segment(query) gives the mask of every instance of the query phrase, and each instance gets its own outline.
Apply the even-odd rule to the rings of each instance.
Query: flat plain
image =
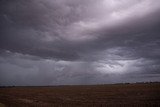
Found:
[[[81,85],[59,86],[29,86],[17,87],[19,86],[13,87],[1,87],[0,90],[0,107],[160,107],[160,83],[135,83],[131,84],[119,84],[97,85]]]

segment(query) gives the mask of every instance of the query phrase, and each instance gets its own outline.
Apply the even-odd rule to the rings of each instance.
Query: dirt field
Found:
[[[4,107],[4,105],[7,107],[160,107],[160,83],[144,83],[142,84],[122,84],[106,85],[102,85],[80,86],[63,86],[41,87],[16,87],[0,88],[0,107]]]

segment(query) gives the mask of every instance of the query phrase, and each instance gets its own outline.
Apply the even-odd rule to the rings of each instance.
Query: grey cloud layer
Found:
[[[105,63],[103,62],[94,62],[74,61],[57,61],[46,59],[39,59],[32,56],[20,54],[18,53],[5,52],[0,58],[0,85],[24,85],[22,86],[31,85],[51,85],[82,84],[97,84],[127,82],[131,82],[152,81],[158,81],[160,76],[159,71],[153,70],[158,68],[160,68],[160,66],[156,65],[154,61],[147,61],[143,59],[137,60],[136,59],[134,63],[131,61],[127,61],[128,65],[124,65],[127,63],[113,62],[113,61]],[[105,71],[110,63],[109,67],[110,66],[107,72]],[[122,68],[120,67],[126,68],[119,71]],[[148,70],[152,70],[149,73]],[[130,68],[126,69],[128,66]],[[118,67],[118,70],[115,68]]]
[[[44,79],[48,78],[46,81],[42,79],[38,78],[34,81],[42,81],[36,84],[59,84],[64,83],[64,80],[70,78],[68,75],[76,75],[75,80],[78,84],[86,82],[88,79],[88,83],[105,82],[110,81],[107,73],[122,72],[116,69],[122,69],[123,73],[126,73],[126,76],[130,77],[131,73],[135,72],[135,76],[142,74],[155,74],[159,75],[160,49],[160,15],[159,1],[147,0],[137,0],[131,1],[119,0],[84,0],[86,1],[78,0],[26,0],[13,0],[15,1],[7,0],[0,0],[0,52],[1,56],[0,73],[4,75],[2,80],[6,81],[10,76],[13,77],[18,74],[24,77],[36,78],[35,74],[39,74],[40,77],[45,74]],[[62,65],[66,67],[62,69],[60,73],[54,69],[60,65],[54,65],[59,61],[65,62],[70,65]],[[53,79],[58,79],[57,73],[62,80],[63,82],[52,83]],[[29,62],[35,64],[35,68],[32,66],[27,68],[23,67]],[[12,59],[14,60],[8,60],[13,57],[17,53],[22,55]],[[24,62],[22,67],[17,67],[21,61]],[[52,64],[49,66],[47,60],[53,60]],[[9,58],[6,59],[7,51],[10,53]],[[15,74],[9,73],[13,67]],[[74,82],[74,80],[68,80],[68,84]],[[24,58],[25,54],[33,57],[28,57]],[[36,58],[37,62],[31,60]],[[39,68],[42,63],[43,68]],[[124,80],[119,77],[119,80],[123,81]],[[17,58],[20,59],[17,64]],[[88,65],[88,69],[80,69],[83,68],[87,68]],[[15,72],[17,71],[21,70],[22,72]],[[130,74],[127,74],[127,69]],[[84,62],[82,63],[77,63],[75,62]],[[26,74],[27,70],[29,74]],[[140,71],[142,73],[136,73]],[[102,80],[98,78],[104,78]],[[110,80],[114,82],[114,79]]]

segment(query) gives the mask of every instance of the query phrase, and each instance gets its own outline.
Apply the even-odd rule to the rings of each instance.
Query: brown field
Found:
[[[81,85],[77,86],[58,86],[38,87],[10,87],[0,88],[0,107],[4,107],[4,105],[7,107],[160,107],[160,83],[140,83],[138,84],[125,84],[103,85],[90,85],[86,86]]]

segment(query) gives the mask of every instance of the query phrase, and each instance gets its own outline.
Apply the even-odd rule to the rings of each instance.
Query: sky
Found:
[[[45,85],[77,85],[84,84],[82,85],[95,84],[103,84],[133,82],[141,82],[160,81],[160,0],[0,0],[0,85],[20,85],[24,86],[29,85],[29,86],[36,85],[34,86]]]

